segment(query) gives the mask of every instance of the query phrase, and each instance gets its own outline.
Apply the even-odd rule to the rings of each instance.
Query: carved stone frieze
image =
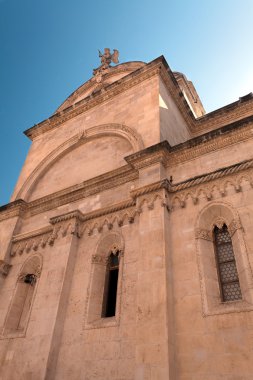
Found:
[[[191,184],[186,182],[182,184],[182,191],[181,186],[177,185],[171,187],[169,191],[171,193],[175,192],[176,194],[171,196],[171,206],[174,210],[177,206],[182,207],[181,205],[182,201],[187,202],[190,198],[193,204],[197,203],[199,198],[206,198],[207,202],[215,198],[219,192],[221,198],[224,198],[227,194],[227,189],[234,190],[235,193],[238,192],[238,186],[241,192],[243,189],[241,183],[248,183],[252,187],[253,176],[253,172],[251,168],[250,168],[241,173],[234,173],[229,175],[228,178],[224,173],[224,179],[223,176],[217,179],[206,178],[202,177],[202,179],[199,183]],[[187,185],[192,185],[191,188],[187,189]],[[206,180],[207,183],[205,183],[205,178]]]
[[[135,207],[130,207],[125,209],[108,213],[101,216],[97,213],[86,214],[83,220],[83,225],[81,228],[81,235],[84,234],[91,235],[96,231],[100,233],[106,230],[109,231],[113,229],[116,224],[117,227],[121,227],[125,224],[130,224],[134,223],[135,219],[139,214],[141,210]]]
[[[141,169],[150,166],[154,164],[159,163],[163,164],[164,166],[166,165],[168,161],[169,153],[166,149],[162,149],[162,150],[146,155],[144,155],[140,157],[138,156],[138,152],[136,155],[132,155],[126,158],[126,161],[136,169]]]
[[[17,254],[19,254],[28,253],[32,251],[36,251],[40,248],[45,248],[47,244],[51,245],[53,244],[56,237],[53,231],[45,233],[43,235],[31,236],[32,237],[24,236],[25,237],[20,236],[20,240],[19,241],[16,235],[13,239],[12,246],[10,255],[13,257]]]
[[[188,198],[192,199],[193,204],[197,204],[199,197],[203,194],[208,202],[213,198],[213,191],[218,190],[221,197],[225,197],[227,193],[227,187],[234,187],[235,192],[243,191],[241,181],[247,181],[253,188],[253,160],[248,160],[226,168],[222,169],[191,179],[191,178],[181,183],[172,183],[167,179],[129,191],[133,200],[144,194],[147,194],[158,190],[164,188],[171,194],[169,208],[175,208],[175,203],[179,202],[180,207],[185,207]],[[89,196],[134,180],[138,178],[138,171],[127,166],[115,170],[113,174],[105,174],[72,187],[44,197],[40,199],[27,203],[23,201],[16,201],[9,204],[0,209],[0,219],[7,219],[14,216],[21,216],[25,218],[60,206]],[[127,207],[128,200],[122,203],[122,208]],[[162,143],[161,148],[163,152],[166,148],[166,144]],[[139,153],[133,156],[135,161],[138,157]]]
[[[240,219],[238,218],[235,219],[234,218],[230,224],[229,223],[228,229],[231,237],[232,235],[233,237],[233,234],[237,231],[235,230],[242,229],[242,225]]]
[[[204,155],[205,154],[224,148],[231,145],[248,139],[253,137],[252,125],[245,124],[245,128],[234,131],[226,135],[219,136],[215,137],[209,141],[203,143],[193,147],[187,147],[179,151],[172,152],[169,157],[168,165],[176,165],[193,159]]]
[[[195,234],[195,238],[198,239],[202,239],[206,240],[211,241],[213,240],[212,233],[213,232],[208,230],[202,229],[196,229]]]
[[[102,175],[95,179],[89,180],[82,184],[77,185],[60,192],[47,196],[42,199],[33,201],[29,204],[29,214],[34,215],[59,207],[62,205],[74,202],[87,197],[121,185],[134,180],[138,178],[138,172],[134,171],[126,167],[115,170],[115,176],[111,174]]]
[[[0,221],[11,218],[21,216],[21,218],[24,214],[27,208],[27,203],[24,201],[20,199],[0,207]]]
[[[223,225],[226,224],[226,220],[223,218],[219,216],[220,217],[215,218],[212,223],[213,228],[214,227],[216,226],[219,228],[217,229],[222,229]]]
[[[109,250],[109,252],[120,257],[124,255],[123,247],[117,244],[113,244]]]
[[[92,263],[94,264],[107,265],[109,260],[109,257],[107,256],[103,257],[105,256],[96,255],[92,255]]]

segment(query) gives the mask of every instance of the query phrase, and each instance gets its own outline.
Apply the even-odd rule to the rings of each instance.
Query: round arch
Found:
[[[105,136],[117,136],[123,138],[129,142],[133,149],[134,153],[144,148],[143,142],[139,134],[131,128],[125,125],[121,124],[116,124],[106,124],[92,127],[86,130],[82,130],[60,145],[46,156],[38,165],[28,177],[21,187],[16,196],[14,200],[19,199],[28,200],[33,188],[44,173],[57,161],[62,157],[72,150],[79,146],[88,142],[94,139]]]

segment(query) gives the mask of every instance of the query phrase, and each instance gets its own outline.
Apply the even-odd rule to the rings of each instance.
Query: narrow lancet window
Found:
[[[7,320],[5,328],[5,333],[8,333],[16,331],[23,331],[27,323],[27,320],[30,309],[36,282],[36,276],[33,274],[27,274],[25,275],[21,275],[19,279],[16,291],[12,305]]]
[[[239,280],[233,248],[231,238],[227,226],[224,224],[221,229],[215,226],[214,231],[214,242],[216,254],[217,268],[220,286],[221,298],[223,302],[240,300],[242,297]]]
[[[117,250],[116,252],[112,252],[110,256],[109,256],[107,269],[106,273],[104,293],[103,306],[102,317],[104,318],[111,317],[115,316],[116,312],[117,290],[118,285],[119,263],[119,253]]]

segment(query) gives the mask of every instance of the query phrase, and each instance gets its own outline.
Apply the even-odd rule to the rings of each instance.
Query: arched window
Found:
[[[87,291],[86,319],[85,328],[99,328],[105,326],[114,326],[118,324],[120,319],[121,300],[122,290],[122,281],[124,242],[121,233],[116,231],[104,234],[98,242],[96,249],[91,259],[90,282]]]
[[[248,311],[253,310],[253,300],[252,271],[249,260],[247,249],[247,240],[251,238],[244,229],[237,211],[230,205],[224,202],[216,201],[206,205],[200,213],[197,219],[195,234],[196,240],[196,248],[200,285],[202,310],[204,316],[221,314],[233,312]]]
[[[226,224],[223,224],[222,229],[215,226],[213,231],[214,235],[214,241],[216,256],[217,267],[219,282],[220,286],[221,298],[223,302],[239,300],[243,298],[242,297],[238,274],[233,248],[232,241]]]
[[[102,318],[112,317],[115,316],[116,310],[117,288],[118,284],[119,264],[119,251],[117,250],[113,252],[112,251],[108,259],[107,269],[106,271],[105,282],[103,302]]]
[[[35,290],[38,278],[40,274],[41,268],[41,260],[39,256],[35,256],[27,260],[24,265],[19,275],[15,291],[6,320],[4,330],[4,335],[24,333],[27,325],[32,303]]]

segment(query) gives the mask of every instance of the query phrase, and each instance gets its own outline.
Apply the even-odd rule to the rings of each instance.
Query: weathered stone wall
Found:
[[[187,140],[191,137],[191,134],[188,127],[186,122],[177,107],[171,95],[166,88],[161,78],[159,81],[159,102],[160,124],[160,135],[161,133],[160,141],[167,140],[171,146],[181,143]]]
[[[253,246],[252,231],[253,195],[252,128],[249,122],[237,128],[190,140],[190,133],[175,100],[158,76],[153,76],[55,128],[35,137],[13,197],[21,196],[25,199],[1,208],[0,308],[0,380],[59,379],[112,380],[252,380],[253,288]],[[221,303],[212,236],[213,226],[226,223],[232,240],[243,300]],[[29,311],[25,328],[8,329],[15,306],[19,313],[20,302],[13,301],[26,267],[31,259],[36,257],[41,264],[35,271],[36,277],[30,308],[24,304],[24,310]],[[116,311],[115,317],[101,318],[107,258],[113,248],[119,251],[119,278]],[[164,101],[159,108],[159,92]],[[165,138],[171,145],[159,142]]]
[[[111,99],[64,123],[61,127],[48,132],[36,138],[33,142],[22,170],[11,200],[14,200],[24,182],[33,171],[41,162],[45,158],[58,147],[69,139],[81,132],[100,125],[115,124],[126,125],[135,131],[142,139],[145,147],[158,143],[160,141],[159,122],[158,97],[158,77],[156,76],[126,91],[115,98]]]

